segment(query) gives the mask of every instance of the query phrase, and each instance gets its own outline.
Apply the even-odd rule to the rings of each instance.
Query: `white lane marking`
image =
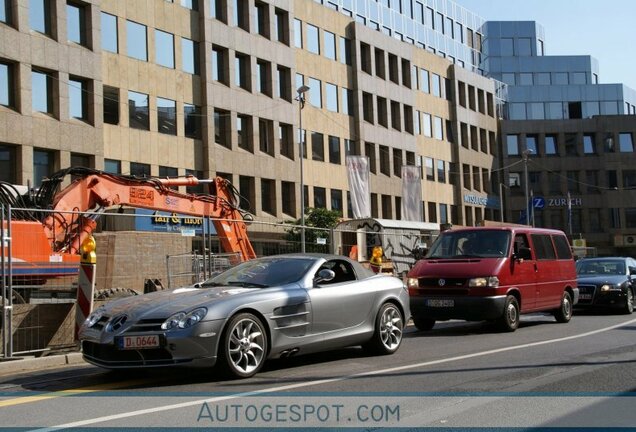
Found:
[[[361,377],[378,375],[411,369],[452,362],[532,347],[556,343],[586,337],[636,323],[636,318],[622,323],[576,335],[554,339],[523,344],[514,346],[490,350],[469,354],[424,362],[379,370],[359,373],[350,375],[301,383],[292,384],[230,395],[216,397],[139,410],[73,422],[35,430],[39,432],[45,432],[69,428],[74,428],[131,417],[164,411],[190,407],[207,403],[212,403],[265,393],[270,393],[337,382]]]

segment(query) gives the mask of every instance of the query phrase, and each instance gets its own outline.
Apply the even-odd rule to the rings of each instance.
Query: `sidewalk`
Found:
[[[16,357],[12,359],[6,359],[0,358],[0,376],[37,371],[62,367],[70,365],[82,365],[86,364],[80,352],[74,352],[70,353],[66,353],[54,354],[49,356],[39,357]]]

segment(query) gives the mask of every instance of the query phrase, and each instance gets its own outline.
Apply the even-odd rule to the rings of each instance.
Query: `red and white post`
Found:
[[[96,256],[95,251],[96,247],[95,240],[91,235],[83,241],[81,248],[81,257],[77,295],[76,309],[75,332],[74,331],[75,340],[78,340],[78,333],[80,327],[92,311],[95,284]]]

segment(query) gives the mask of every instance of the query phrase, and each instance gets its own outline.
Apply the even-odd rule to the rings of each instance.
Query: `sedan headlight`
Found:
[[[105,309],[102,307],[100,307],[90,314],[86,320],[85,323],[88,328],[92,327],[103,317]]]
[[[165,330],[169,330],[174,328],[178,326],[180,321],[185,318],[186,314],[184,312],[180,312],[171,316],[161,325],[161,329]]]
[[[609,284],[605,284],[601,286],[600,290],[601,292],[605,292],[615,290],[621,290],[621,289],[620,285]]]
[[[484,277],[474,278],[470,279],[468,283],[469,287],[488,287],[495,288],[499,287],[499,281],[498,277],[494,276]]]
[[[207,309],[205,307],[201,307],[192,311],[184,316],[178,323],[179,328],[186,328],[190,327],[194,325],[203,319],[207,313]]]

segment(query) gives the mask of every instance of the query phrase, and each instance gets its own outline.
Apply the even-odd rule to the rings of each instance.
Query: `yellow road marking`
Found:
[[[148,382],[148,378],[143,380],[134,380],[117,383],[110,383],[75,389],[71,389],[58,391],[34,396],[28,396],[0,401],[0,408],[22,404],[36,402],[61,397],[72,396],[101,391],[105,391],[118,389]]]

